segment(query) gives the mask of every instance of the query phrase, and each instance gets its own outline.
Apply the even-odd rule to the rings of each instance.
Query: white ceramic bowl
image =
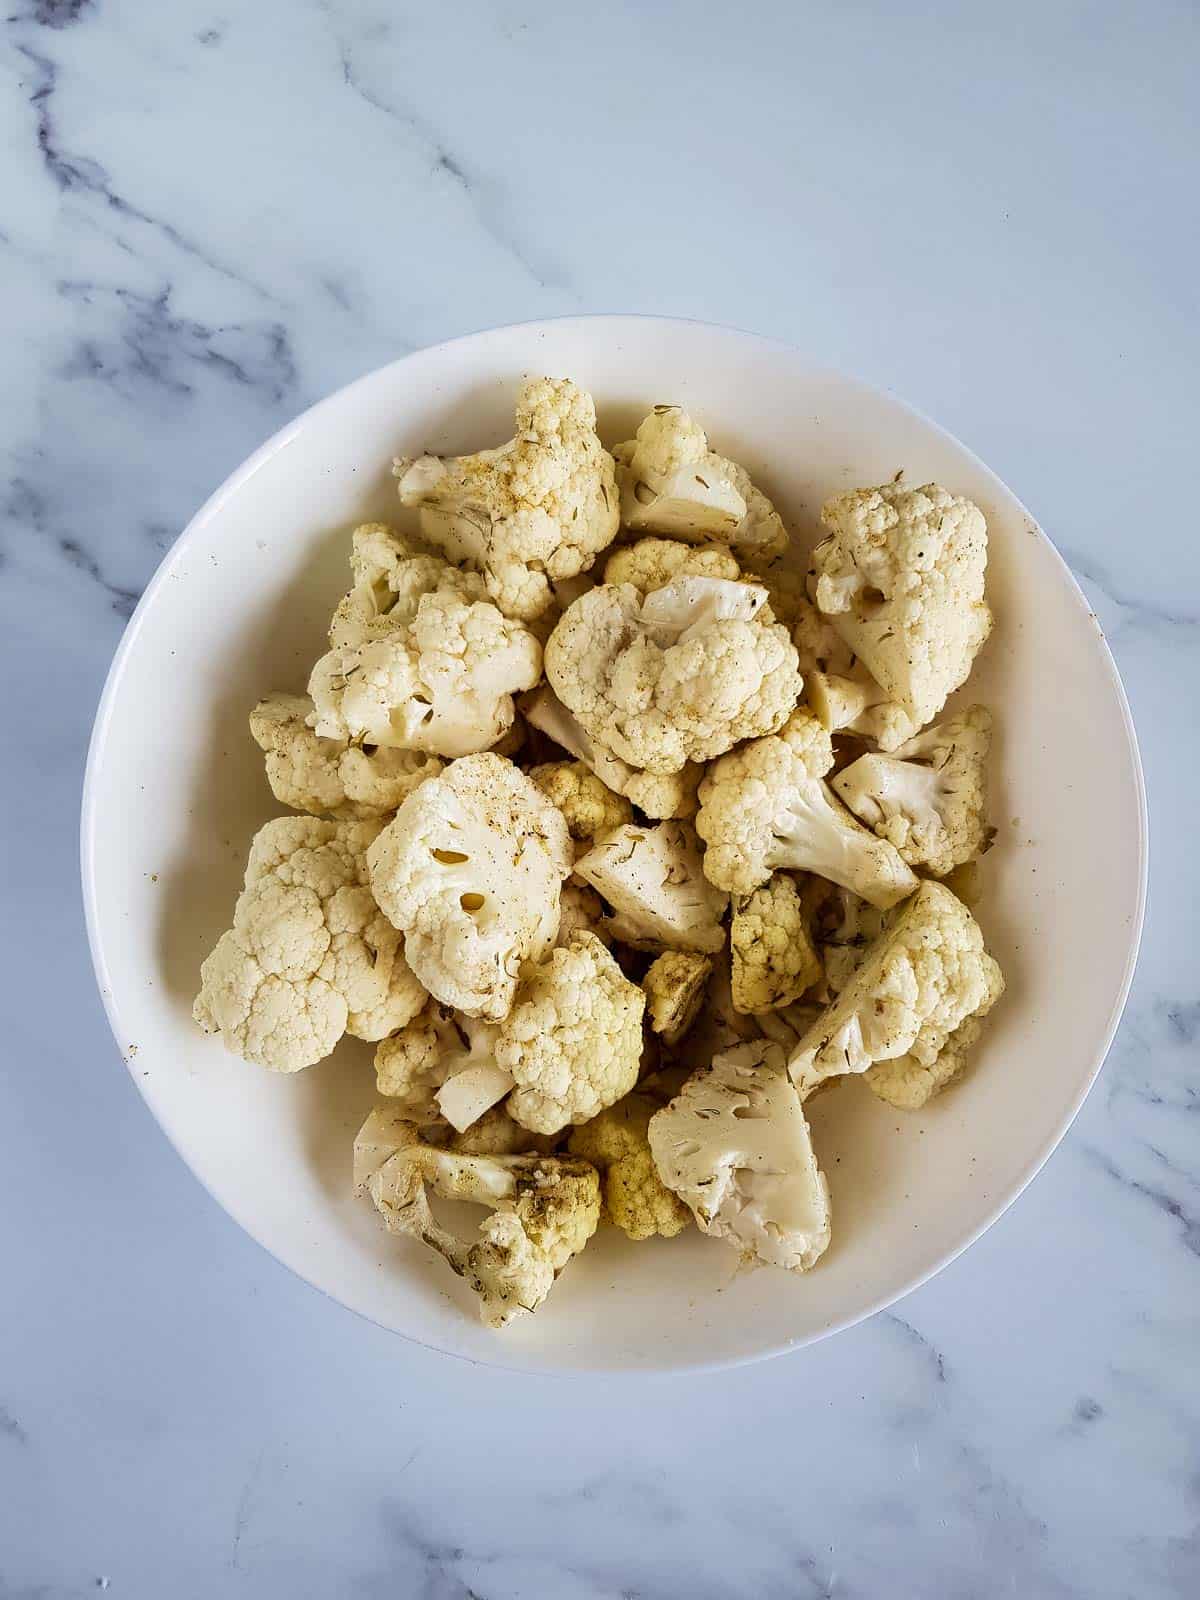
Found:
[[[1131,979],[1146,893],[1146,813],[1139,761],[1125,697],[1096,620],[1055,550],[1011,493],[959,443],[891,396],[812,364],[797,350],[729,329],[655,318],[583,317],[488,331],[420,352],[370,374],[316,406],[261,447],[208,501],[167,556],[125,632],[97,716],[84,793],[81,854],[87,918],[97,975],[114,1032],[138,1089],[187,1164],[232,1216],[283,1263],[349,1307],[412,1339],[473,1360],[532,1371],[678,1369],[742,1362],[813,1341],[882,1308],[938,1270],[992,1223],[1037,1171],[1071,1122],[1109,1047]],[[537,1314],[496,1335],[477,1324],[472,1295],[415,1242],[389,1238],[349,1188],[352,1137],[374,1095],[369,1046],[347,1039],[332,1059],[290,1078],[240,1063],[193,1027],[189,1014],[201,960],[229,921],[252,831],[276,812],[245,724],[248,710],[267,689],[302,690],[334,602],[347,583],[348,529],[359,520],[397,515],[389,463],[396,452],[471,450],[509,434],[515,380],[526,371],[570,375],[594,392],[606,441],[622,439],[651,402],[685,402],[706,423],[716,447],[744,462],[791,522],[810,533],[822,499],[852,485],[936,479],[981,504],[992,533],[988,593],[998,624],[968,689],[997,712],[993,806],[999,841],[987,860],[979,916],[1010,985],[968,1079],[921,1114],[896,1114],[853,1080],[813,1102],[814,1139],[834,1195],[834,1244],[812,1274],[732,1273],[730,1251],[698,1235],[634,1245],[603,1229]]]

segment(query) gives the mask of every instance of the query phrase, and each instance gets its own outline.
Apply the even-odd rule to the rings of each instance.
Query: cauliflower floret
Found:
[[[916,725],[903,708],[893,702],[838,633],[805,596],[796,599],[793,615],[793,638],[805,684],[805,696],[824,728],[830,732],[845,731],[876,741],[883,749],[892,749],[916,733]]]
[[[356,1192],[368,1191],[389,1232],[409,1234],[439,1253],[480,1298],[481,1318],[488,1327],[502,1328],[517,1315],[537,1310],[568,1260],[582,1249],[598,1225],[600,1210],[599,1179],[594,1167],[584,1161],[535,1154],[506,1156],[472,1155],[435,1147],[421,1140],[415,1127],[374,1112],[361,1131],[355,1145]],[[429,1203],[428,1192],[483,1205],[490,1211],[474,1244],[461,1240],[438,1224]]]
[[[202,985],[192,1013],[206,1032],[219,1032],[229,1051],[282,1073],[297,1071],[329,1055],[345,1031],[373,1040],[405,1024],[424,1005],[425,993],[406,963],[398,934],[379,910],[367,885],[365,851],[379,829],[371,822],[331,822],[309,817],[283,817],[267,823],[254,837],[231,931],[224,934],[201,968]]]
[[[695,813],[697,792],[703,769],[691,761],[678,772],[666,775],[641,771],[632,767],[595,742],[547,686],[543,685],[521,701],[522,716],[528,722],[594,771],[610,790],[623,795],[648,816],[658,819],[689,816]]]
[[[575,874],[593,886],[617,913],[609,922],[611,937],[637,948],[668,948],[713,952],[721,948],[726,937],[720,922],[729,900],[704,877],[696,833],[686,821],[670,821],[652,828],[631,824],[608,833],[575,863]]]
[[[991,715],[983,706],[978,706],[925,731],[890,755],[865,754],[834,777],[831,786],[856,816],[894,846],[910,866],[924,866],[940,877],[981,853],[990,842],[985,813],[985,765],[990,741]]]
[[[663,1184],[654,1165],[647,1134],[650,1118],[660,1107],[657,1099],[633,1092],[572,1133],[568,1147],[571,1153],[591,1163],[600,1173],[604,1214],[631,1240],[639,1241],[656,1236],[674,1237],[690,1224],[691,1215],[687,1206]]]
[[[736,1010],[745,1014],[773,1011],[790,1004],[821,977],[822,966],[809,933],[799,891],[792,878],[777,872],[762,887],[734,900],[730,931],[732,1000]]]
[[[951,1032],[938,1052],[928,1061],[920,1059],[915,1051],[896,1058],[877,1062],[863,1074],[864,1081],[878,1097],[897,1109],[920,1110],[962,1074],[982,1032],[984,1018],[1004,989],[998,967],[989,968],[988,994],[978,1010]]]
[[[501,739],[514,722],[513,694],[536,685],[541,675],[542,647],[534,636],[484,598],[481,578],[420,554],[397,535],[372,527],[355,533],[355,586],[339,605],[330,632],[331,648],[314,666],[308,687],[313,701],[312,726],[321,738],[459,756],[484,750]]]
[[[611,943],[610,923],[611,917],[599,896],[589,885],[571,878],[563,884],[560,895],[560,919],[557,943],[563,945],[569,942],[575,932],[591,932],[607,946]]]
[[[548,1136],[534,1133],[516,1123],[504,1105],[494,1105],[464,1131],[454,1132],[449,1140],[449,1149],[462,1154],[498,1156],[552,1153],[558,1136]]]
[[[595,406],[590,396],[568,380],[537,378],[523,383],[516,401],[516,436],[503,446],[456,458],[429,456],[394,463],[401,503],[420,508],[421,533],[455,562],[470,561],[482,569],[489,594],[506,616],[535,619],[553,603],[552,583],[567,580],[588,569],[617,532],[619,518],[613,461],[595,434]]]
[[[570,1124],[583,1123],[625,1095],[638,1080],[643,1045],[642,1022],[645,1000],[641,989],[626,978],[605,946],[593,934],[576,933],[569,944],[554,949],[543,963],[527,968],[511,1012],[500,1028],[495,1045],[495,1065],[509,1073],[515,1086],[508,1105],[514,1120],[536,1132],[551,1134]]]
[[[723,957],[716,957],[714,968],[695,1020],[684,1036],[670,1051],[672,1065],[688,1076],[695,1070],[708,1067],[715,1056],[742,1043],[758,1041],[763,1035],[763,1019],[740,1013],[733,1006],[730,965]],[[656,1082],[662,1081],[664,1074],[656,1074]]]
[[[314,709],[309,697],[276,693],[259,702],[249,717],[250,733],[265,754],[265,771],[274,796],[283,804],[307,812],[343,818],[379,817],[395,810],[410,791],[442,770],[442,762],[428,753],[392,748],[352,747],[341,741],[321,738],[308,723]]]
[[[649,1021],[652,1031],[660,1036],[668,1048],[676,1047],[696,1019],[705,998],[708,982],[713,970],[713,961],[710,956],[687,950],[666,950],[654,960],[643,976],[642,987],[646,996]]]
[[[817,1164],[800,1098],[788,1077],[782,1048],[763,1040],[724,1052],[686,1082],[677,1098],[650,1118],[648,1137],[655,1165],[661,1180],[689,1206],[701,1231],[732,1242],[748,1266],[763,1263],[800,1271],[809,1269],[826,1250],[830,1239],[830,1200],[828,1186]]]
[[[562,812],[573,840],[586,846],[603,833],[632,821],[632,807],[627,798],[612,791],[581,760],[543,764],[529,769],[528,775],[550,802]]]
[[[823,972],[820,988],[824,1002],[840,993],[860,965],[868,947],[880,936],[886,924],[887,914],[841,886],[811,875],[805,875],[801,884],[801,898],[808,926],[812,929]]]
[[[409,796],[368,852],[371,881],[380,907],[404,934],[407,959],[432,996],[468,1015],[498,1021],[508,1014],[522,961],[541,959],[557,936],[560,885],[571,869],[571,848],[565,820],[527,777],[505,759],[490,753],[460,758]]]
[[[827,501],[820,516],[830,535],[814,550],[815,602],[887,695],[920,727],[936,716],[951,693],[964,682],[993,622],[983,597],[988,544],[986,522],[977,505],[934,484],[913,490],[897,483],[841,494]]]
[[[458,1133],[471,1126],[509,1092],[511,1080],[496,1067],[494,1056],[496,1026],[470,1018],[457,1018],[449,1008],[431,1000],[417,1017],[393,1035],[380,1042],[375,1053],[377,1092],[393,1101],[408,1119],[422,1125],[436,1124],[444,1118]]]
[[[932,1065],[951,1034],[969,1017],[991,1006],[1004,985],[999,967],[985,949],[982,934],[970,912],[944,885],[926,880],[911,900],[892,917],[881,936],[870,946],[850,980],[801,1041],[788,1061],[791,1076],[804,1095],[829,1076],[864,1072],[875,1063],[911,1054],[924,1064]]]
[[[847,887],[879,907],[889,907],[913,892],[918,881],[892,845],[877,838],[842,807],[822,778],[833,762],[829,736],[803,707],[791,717],[781,735],[753,740],[712,764],[701,786],[696,830],[705,841],[704,872],[711,883],[735,893],[747,894],[764,883],[775,869],[807,870]]]
[[[771,611],[776,619],[790,628],[795,626],[801,605],[805,598],[806,573],[804,564],[793,549],[788,549],[767,555],[744,551],[740,555],[744,579],[755,582],[767,589]],[[803,672],[804,666],[802,653],[801,668]]]
[[[650,537],[616,550],[607,558],[602,581],[609,585],[632,584],[643,596],[680,578],[691,576],[738,582],[742,574],[737,560],[725,544],[690,545],[670,539]]]
[[[639,425],[635,439],[615,447],[622,522],[630,529],[700,541],[714,539],[766,555],[782,551],[788,539],[781,519],[765,495],[755,488],[743,467],[709,450],[705,431],[679,406],[659,405]]]
[[[643,600],[631,585],[602,585],[588,592],[565,613],[545,646],[545,669],[553,689],[594,741],[638,768],[664,774],[679,772],[689,760],[706,761],[740,741],[778,729],[795,705],[801,687],[796,654],[784,627],[759,618],[767,591],[755,585],[686,576],[652,592]]]

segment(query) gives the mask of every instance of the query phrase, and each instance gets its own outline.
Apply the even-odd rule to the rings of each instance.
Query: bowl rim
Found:
[[[431,1351],[488,1370],[561,1378],[616,1376],[641,1379],[715,1372],[744,1367],[819,1343],[894,1306],[947,1268],[999,1220],[1039,1174],[1076,1119],[1108,1056],[1129,996],[1143,937],[1148,892],[1149,818],[1144,771],[1130,705],[1116,662],[1100,623],[1067,562],[1037,520],[1011,489],[958,437],[890,389],[807,356],[801,346],[787,340],[712,320],[643,313],[604,312],[560,315],[480,328],[409,351],[339,386],[285,423],[225,478],[196,511],[163,556],[131,614],[110,663],[93,722],[82,783],[79,838],[81,887],[88,943],[96,982],[119,1057],[161,1132],[212,1201],[279,1265],[339,1307],[388,1333]],[[549,325],[602,325],[618,322],[698,329],[732,336],[805,361],[809,372],[889,400],[959,451],[1017,507],[1057,564],[1068,591],[1094,622],[1100,655],[1120,711],[1136,793],[1138,870],[1136,899],[1123,972],[1097,1052],[1067,1112],[1031,1154],[1016,1182],[967,1236],[895,1290],[807,1335],[771,1343],[752,1353],[706,1361],[636,1367],[598,1362],[568,1367],[512,1361],[481,1359],[395,1328],[347,1302],[277,1254],[248,1221],[215,1193],[157,1114],[145,1087],[120,1049],[121,1029],[101,937],[96,880],[96,784],[113,712],[132,650],[145,618],[178,558],[254,474],[325,410],[334,408],[347,394],[410,361],[498,335],[536,335]]]

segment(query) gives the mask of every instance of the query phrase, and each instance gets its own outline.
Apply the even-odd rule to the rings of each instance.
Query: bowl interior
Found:
[[[124,638],[97,721],[83,812],[85,896],[98,975],[115,1032],[137,1086],[180,1153],[221,1204],[277,1258],[342,1302],[401,1334],[475,1360],[535,1370],[674,1369],[749,1359],[815,1339],[887,1303],[952,1258],[1018,1193],[1068,1125],[1107,1050],[1131,975],[1143,904],[1145,827],[1140,775],[1125,701],[1097,623],[1052,547],[1001,483],[956,442],[891,397],[809,364],[795,351],[733,331],[648,318],[582,318],[484,333],[423,352],[375,372],[307,413],[257,453],[205,506],[166,559]],[[389,466],[395,452],[472,449],[508,436],[515,378],[530,370],[571,375],[594,392],[606,441],[622,439],[651,402],[685,402],[707,423],[714,445],[747,465],[809,546],[823,498],[853,484],[937,479],[981,504],[992,532],[988,592],[998,623],[968,689],[997,715],[992,805],[999,838],[983,867],[978,915],[1010,982],[969,1078],[922,1114],[896,1114],[851,1080],[812,1103],[815,1143],[833,1190],[834,1244],[812,1274],[734,1273],[731,1253],[698,1235],[634,1245],[604,1229],[537,1314],[497,1336],[476,1324],[471,1295],[416,1244],[390,1239],[348,1191],[352,1138],[374,1095],[370,1047],[350,1040],[320,1066],[286,1079],[241,1064],[196,1031],[189,1018],[200,961],[229,922],[252,830],[277,811],[246,728],[246,712],[267,689],[301,690],[347,576],[348,529],[358,520],[397,516]]]

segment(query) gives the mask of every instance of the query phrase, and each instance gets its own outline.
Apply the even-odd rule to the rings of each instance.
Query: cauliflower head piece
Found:
[[[712,953],[724,946],[725,934],[721,921],[729,898],[705,878],[696,834],[687,822],[676,820],[649,827],[630,824],[609,832],[575,863],[575,874],[595,888],[616,913],[607,923],[611,937],[634,948],[691,950]]]
[[[704,1002],[714,963],[710,956],[688,950],[664,950],[651,964],[642,978],[650,1026],[668,1048],[676,1046],[694,1023]]]
[[[395,461],[401,503],[419,509],[422,534],[455,562],[471,562],[482,571],[489,595],[507,616],[524,620],[535,619],[554,603],[553,583],[568,580],[588,569],[617,533],[619,514],[613,460],[598,440],[593,399],[573,382],[542,377],[525,381],[517,396],[515,437],[503,446],[460,457],[425,456]]]
[[[778,554],[787,544],[786,530],[775,508],[740,465],[709,450],[705,430],[680,406],[659,404],[639,425],[635,439],[616,447],[617,475],[621,498],[621,520],[629,529],[695,541],[716,540],[764,555]]]
[[[967,1018],[991,1007],[1004,985],[999,967],[985,949],[982,933],[970,912],[943,884],[925,880],[911,900],[890,918],[881,935],[867,950],[846,985],[800,1041],[787,1063],[793,1080],[805,1095],[828,1077],[865,1072],[875,1063],[913,1054],[922,1064],[932,1065],[950,1037]]]
[[[516,1316],[537,1310],[567,1262],[582,1250],[598,1226],[600,1211],[599,1179],[594,1167],[582,1160],[542,1155],[467,1154],[423,1142],[416,1127],[378,1110],[364,1124],[355,1145],[355,1192],[369,1193],[389,1232],[410,1235],[437,1252],[479,1297],[481,1318],[488,1327],[503,1328]],[[483,1205],[490,1211],[473,1241],[461,1240],[438,1223],[429,1202],[429,1193]]]
[[[298,1071],[329,1055],[345,1031],[374,1040],[407,1023],[423,1006],[426,994],[405,961],[399,935],[379,909],[368,886],[365,853],[379,826],[369,822],[337,822],[297,816],[270,821],[255,835],[231,929],[223,935],[201,968],[201,989],[193,1008],[194,1019],[207,1032],[218,1032],[231,1052],[279,1072]]]
[[[404,936],[408,961],[432,996],[469,1016],[497,1022],[508,1014],[522,963],[545,956],[557,936],[561,882],[571,871],[571,846],[564,817],[526,776],[503,757],[488,753],[461,758],[413,791],[367,853],[370,877],[379,906]]]
[[[913,489],[897,483],[845,493],[827,501],[820,516],[829,536],[814,550],[815,602],[882,689],[920,728],[938,714],[949,695],[965,681],[976,655],[991,631],[992,619],[984,600],[988,529],[982,512],[970,501],[934,484]]]
[[[784,627],[759,616],[767,597],[761,586],[686,576],[641,597],[631,585],[600,585],[583,596],[564,613],[545,646],[545,669],[550,684],[593,741],[635,767],[664,775],[681,771],[688,761],[706,762],[740,741],[778,729],[795,706],[801,688],[796,652]]]
[[[528,775],[549,801],[563,813],[572,840],[585,846],[602,834],[632,821],[632,806],[627,798],[613,791],[581,760],[540,764],[528,770]]]
[[[630,1240],[638,1241],[657,1236],[673,1238],[692,1222],[690,1210],[660,1179],[648,1143],[649,1118],[659,1109],[659,1100],[634,1092],[572,1132],[568,1146],[571,1153],[591,1163],[600,1172],[603,1212]]]
[[[609,585],[631,584],[643,596],[680,578],[693,576],[735,582],[743,576],[738,561],[725,544],[692,545],[666,538],[648,537],[617,549],[607,557],[602,580]]]
[[[638,1078],[643,1048],[642,1025],[645,998],[640,987],[627,979],[606,947],[591,933],[578,932],[541,962],[527,968],[510,1014],[500,1027],[495,1046],[495,1064],[509,1074],[515,1087],[507,1104],[515,1121],[537,1133],[552,1134],[571,1124],[583,1123],[630,1092]]]
[[[992,719],[985,707],[977,706],[928,729],[889,755],[866,754],[847,766],[832,780],[832,787],[849,809],[880,837],[892,843],[909,866],[923,866],[940,877],[981,854],[988,847],[992,833],[986,822],[986,766]]]
[[[918,1110],[960,1078],[968,1065],[983,1030],[984,1019],[1005,987],[997,966],[989,969],[987,993],[978,1010],[949,1034],[940,1049],[927,1060],[920,1057],[930,1055],[928,1038],[919,1056],[915,1050],[899,1057],[874,1063],[863,1075],[864,1081],[876,1096],[896,1109]]]
[[[822,725],[830,732],[845,731],[876,742],[887,751],[911,738],[918,726],[904,709],[889,698],[851,648],[804,594],[797,597],[792,610],[793,638],[805,684],[805,697]]]
[[[800,1097],[788,1076],[783,1049],[773,1042],[761,1041],[735,1047],[713,1059],[711,1066],[692,1075],[676,1098],[650,1118],[648,1136],[654,1162],[662,1182],[689,1206],[700,1230],[734,1244],[746,1265],[768,1264],[802,1272],[811,1268],[828,1247],[831,1233],[829,1185],[818,1167]]]
[[[779,869],[805,870],[843,885],[879,907],[889,907],[913,892],[918,881],[893,846],[864,828],[839,802],[821,776],[833,763],[829,735],[803,707],[790,718],[782,734],[753,740],[712,764],[701,786],[696,829],[706,845],[703,870],[711,883],[737,894],[750,894]]]
[[[471,1117],[466,1101],[478,1102],[481,1078],[486,1079],[489,1067],[495,1074],[494,1051],[495,1027],[476,1019],[456,1016],[450,1008],[431,999],[413,1020],[377,1045],[375,1059],[377,1089],[406,1119],[421,1126],[435,1126],[445,1119],[459,1132],[471,1125],[512,1086],[501,1080],[498,1092]]]
[[[265,771],[273,794],[281,804],[313,814],[352,819],[381,817],[395,810],[410,791],[442,770],[442,762],[428,753],[391,747],[351,746],[344,741],[321,738],[311,725],[314,707],[309,697],[276,693],[259,702],[249,716],[250,733],[265,754]]]
[[[810,934],[800,893],[794,880],[785,874],[774,873],[762,887],[734,899],[730,930],[732,1002],[736,1010],[743,1013],[774,1012],[796,1000],[820,978],[823,968]]]

